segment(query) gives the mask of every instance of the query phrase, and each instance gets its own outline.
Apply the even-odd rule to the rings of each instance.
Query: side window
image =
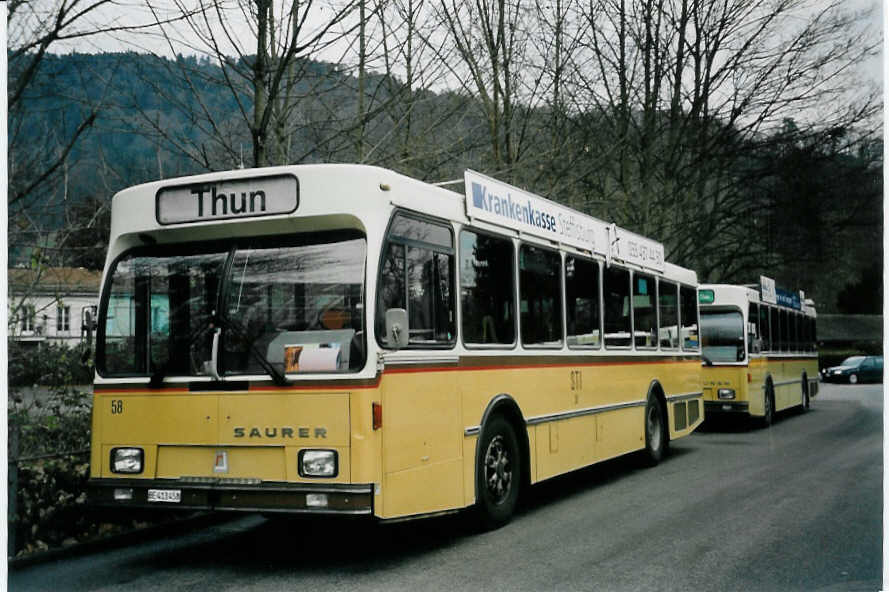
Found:
[[[757,353],[762,350],[761,339],[761,335],[759,327],[759,316],[758,312],[759,306],[755,303],[749,303],[748,318],[748,335],[747,339],[748,343],[748,353]]]
[[[640,274],[633,274],[633,318],[635,347],[640,348],[657,348],[656,289],[656,283],[653,277]]]
[[[393,218],[383,256],[381,268],[376,327],[378,339],[382,345],[385,341],[385,311],[391,308],[405,308],[408,314],[409,344],[419,346],[430,345],[437,346],[453,344],[455,340],[454,266],[454,254],[452,234],[447,226],[418,219],[399,213]]]
[[[761,333],[762,345],[762,351],[770,351],[772,348],[771,341],[770,320],[769,313],[770,307],[763,304],[759,306],[759,324],[758,326]]]
[[[772,319],[773,341],[773,351],[783,351],[782,332],[782,321],[783,321],[780,309],[774,306],[771,310]]]
[[[521,245],[519,255],[519,281],[522,343],[526,346],[556,346],[562,343],[561,266],[561,257],[559,253],[527,245]]]
[[[515,344],[515,283],[514,248],[511,240],[476,233],[464,230],[460,234],[460,284],[463,341],[470,344]]]
[[[659,331],[661,348],[676,349],[679,347],[679,318],[678,295],[678,286],[674,283],[663,281],[659,281],[658,294],[660,325]]]
[[[569,256],[566,260],[565,267],[565,278],[567,325],[567,342],[570,347],[593,347],[597,348],[601,346],[600,323],[599,278],[599,265],[594,262]]]
[[[631,343],[630,288],[630,271],[611,266],[604,271],[604,303],[605,347],[630,347]]]
[[[685,350],[696,351],[700,348],[698,325],[698,300],[696,288],[685,286],[680,286],[680,302],[681,336],[682,348]]]
[[[781,308],[780,313],[781,341],[781,351],[790,351],[790,325],[787,310]]]

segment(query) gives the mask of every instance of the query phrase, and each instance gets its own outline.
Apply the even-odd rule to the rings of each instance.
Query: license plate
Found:
[[[177,503],[181,502],[181,490],[148,489],[147,494],[147,502],[156,502]]]

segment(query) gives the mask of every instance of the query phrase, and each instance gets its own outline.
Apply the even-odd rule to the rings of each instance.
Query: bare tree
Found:
[[[610,203],[606,214],[648,235],[660,235],[668,245],[669,257],[695,265],[706,276],[731,275],[760,253],[750,253],[749,228],[743,222],[752,220],[756,204],[751,201],[738,167],[759,140],[788,117],[807,122],[811,129],[833,125],[856,126],[872,117],[878,104],[874,94],[857,93],[854,65],[875,52],[876,44],[861,32],[862,15],[844,12],[842,2],[821,3],[808,0],[731,0],[717,3],[694,0],[588,0],[578,14],[586,22],[583,53],[576,70],[579,104],[589,106],[589,136],[600,135],[600,142],[590,142],[597,153],[593,160],[601,172],[598,184]]]
[[[193,105],[185,105],[227,160],[237,162],[242,159],[241,146],[230,142],[237,134],[231,122],[224,122],[201,98],[207,85],[226,93],[237,106],[241,125],[248,133],[253,166],[283,164],[299,158],[292,153],[292,125],[299,120],[300,99],[308,97],[324,82],[307,71],[311,59],[343,39],[356,24],[350,18],[357,4],[350,0],[342,2],[310,0],[302,2],[282,0],[199,0],[194,4],[181,0],[173,1],[187,28],[163,26],[160,7],[151,6],[172,54],[183,48],[210,58],[217,68],[213,73],[209,69],[197,70],[185,60],[177,60],[178,74],[188,88]],[[176,148],[184,151],[205,168],[215,167],[210,153],[147,121],[155,133]]]
[[[474,0],[470,2],[458,2],[454,0],[441,0],[437,7],[437,14],[446,31],[459,59],[450,67],[463,89],[477,101],[485,116],[489,141],[491,167],[503,177],[517,182],[518,169],[513,167],[526,155],[533,121],[533,111],[542,101],[542,77],[532,75],[529,41],[533,15],[527,4],[514,0]]]

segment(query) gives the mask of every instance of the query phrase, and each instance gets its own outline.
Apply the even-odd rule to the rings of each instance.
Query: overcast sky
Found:
[[[194,31],[180,25],[167,27],[166,31],[173,39],[173,50],[167,40],[155,30],[146,30],[137,34],[130,32],[89,37],[70,42],[59,42],[54,47],[54,52],[67,53],[73,50],[83,52],[116,51],[147,51],[169,56],[173,51],[185,54],[200,53],[203,46]],[[117,0],[114,5],[91,17],[91,22],[85,26],[148,24],[154,23],[156,18],[169,18],[177,14],[175,7],[176,1],[193,7],[195,0]],[[880,0],[846,0],[842,6],[855,11],[872,10],[872,28],[879,30],[886,17],[882,15]],[[233,38],[248,41],[243,46],[249,49],[249,40],[256,39],[248,25],[245,17],[232,10],[226,28]],[[862,73],[872,80],[881,81],[884,76],[883,60],[879,57],[862,66]],[[347,56],[350,49],[341,44],[325,52],[321,57],[330,62],[351,61]],[[320,3],[316,0],[318,7],[314,9],[309,22],[321,22],[330,12],[328,5],[343,0],[324,0]],[[15,22],[9,32],[11,45],[15,44]],[[56,4],[54,0],[38,0],[36,4]],[[233,7],[237,5],[237,0],[221,0]],[[827,5],[830,0],[817,0],[815,4]],[[280,15],[280,5],[287,0],[275,0]]]

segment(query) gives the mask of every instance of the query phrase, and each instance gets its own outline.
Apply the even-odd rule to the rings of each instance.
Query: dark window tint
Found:
[[[212,312],[217,307],[218,290],[228,252],[181,255],[127,255],[117,261],[111,272],[112,279],[103,319],[104,325],[100,345],[99,364],[102,372],[109,375],[147,374],[162,371],[166,375],[199,374],[202,362],[210,359],[209,352]]]
[[[783,351],[782,332],[782,321],[783,321],[780,309],[773,307],[771,312],[772,318],[773,342],[773,351]]]
[[[567,341],[569,346],[586,346],[599,348],[601,344],[600,327],[599,282],[599,267],[597,263],[572,257],[567,257],[565,267],[566,304],[567,322]]]
[[[627,347],[631,345],[630,275],[629,271],[615,267],[609,267],[604,272],[604,303],[605,343],[606,347]]]
[[[392,308],[403,308],[408,311],[409,345],[416,346],[430,345],[435,346],[451,344],[455,341],[454,266],[454,258],[450,229],[446,226],[397,214],[391,225],[386,249],[383,256],[381,270],[376,327],[378,340],[385,345],[385,313]]]
[[[699,349],[698,300],[696,288],[681,286],[680,290],[681,322],[681,336],[683,349],[695,351]]]
[[[763,305],[759,305],[759,330],[761,331],[762,345],[763,351],[770,351],[772,348],[771,339],[770,320],[769,313],[770,307]]]
[[[657,348],[656,289],[656,283],[653,277],[640,274],[633,274],[633,323],[636,348]]]
[[[464,342],[472,344],[511,344],[515,342],[515,289],[513,244],[509,239],[497,238],[464,230],[460,235],[460,258],[462,325]]]
[[[560,278],[561,274],[561,258],[558,253],[523,244],[520,249],[519,277],[522,343],[527,346],[551,346],[560,345],[562,341],[562,322]]]
[[[366,241],[362,238],[296,246],[240,249],[233,254],[225,310],[229,322],[222,343],[222,369],[229,373],[246,374],[265,373],[263,361],[284,373],[303,372],[345,372],[358,370],[364,366],[363,315],[363,272],[365,263]]]
[[[758,305],[755,303],[749,303],[748,316],[748,333],[747,338],[748,346],[748,352],[751,353],[761,350],[761,334],[759,328]]]
[[[780,313],[781,337],[781,351],[788,351],[791,349],[790,344],[790,325],[788,311],[781,308]]]
[[[670,282],[660,281],[658,289],[660,324],[659,335],[660,333],[660,344],[661,348],[675,349],[679,347],[679,318],[678,295],[678,286]]]
[[[701,333],[703,344],[702,355],[712,362],[737,362],[745,360],[743,316],[739,310],[707,310],[701,314]]]

